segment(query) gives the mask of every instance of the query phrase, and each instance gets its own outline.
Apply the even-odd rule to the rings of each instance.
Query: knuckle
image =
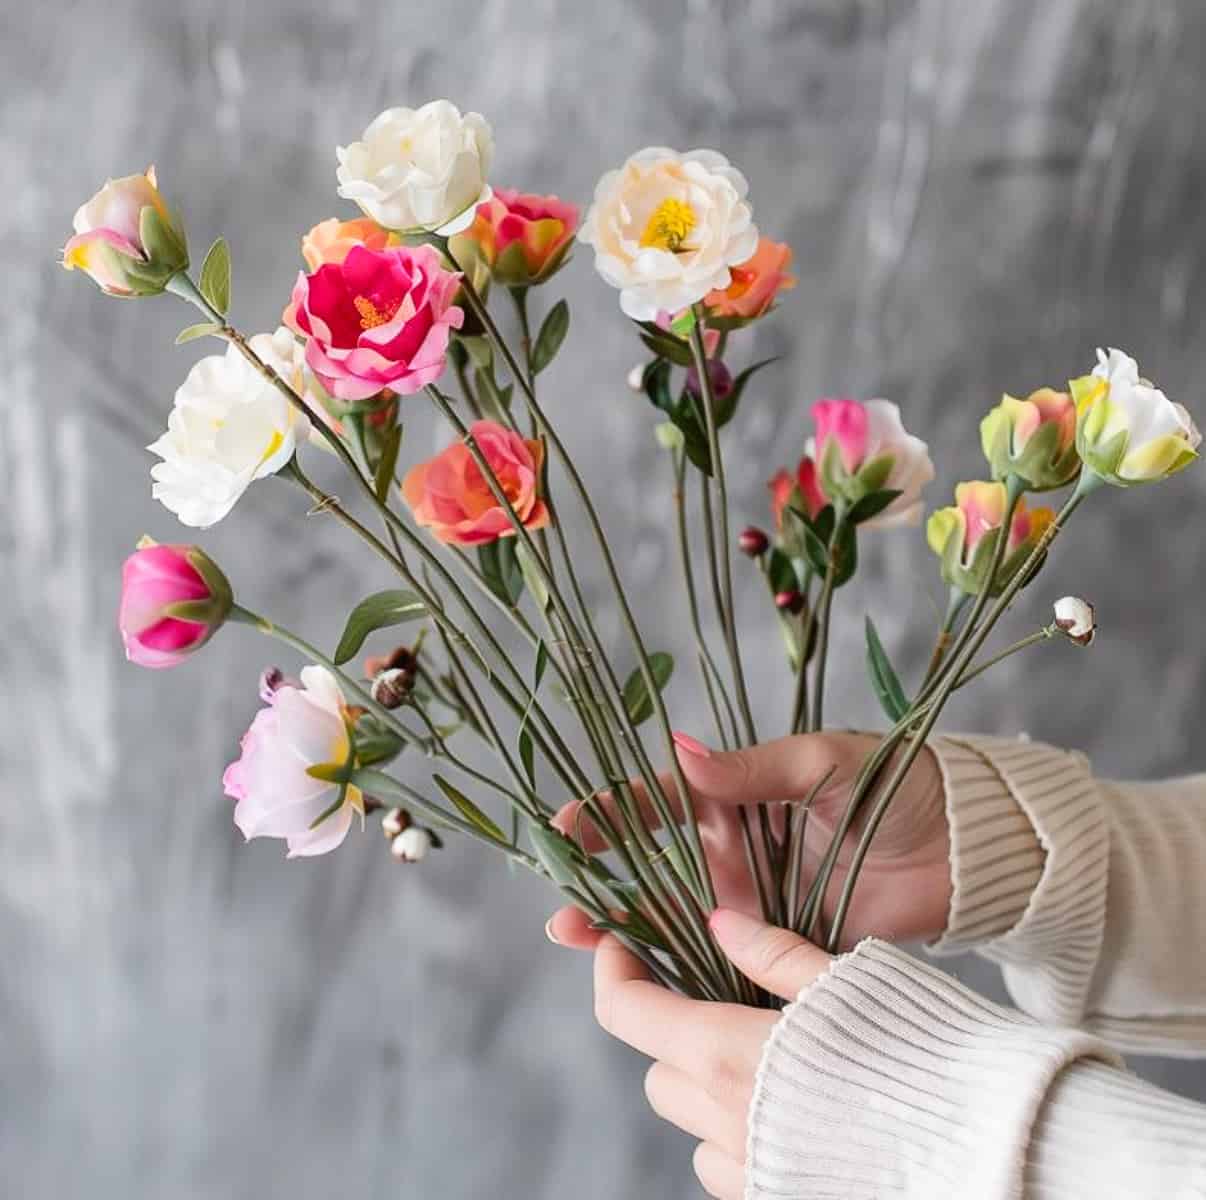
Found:
[[[716,1198],[720,1197],[712,1156],[707,1143],[699,1142],[693,1154],[692,1165],[697,1179],[704,1190],[710,1196]]]
[[[761,974],[766,975],[777,973],[791,966],[799,956],[803,945],[795,935],[787,930],[772,928],[762,933],[754,942],[749,951],[751,966]]]

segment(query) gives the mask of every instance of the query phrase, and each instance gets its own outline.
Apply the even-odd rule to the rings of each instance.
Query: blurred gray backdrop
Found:
[[[286,863],[277,842],[241,843],[218,779],[255,707],[259,667],[281,656],[236,628],[171,677],[140,672],[124,663],[113,625],[119,565],[142,531],[171,541],[182,531],[150,498],[146,451],[197,348],[170,345],[189,315],[175,302],[116,304],[54,265],[74,208],[106,178],[157,163],[166,192],[184,206],[196,256],[222,231],[235,249],[235,314],[247,328],[273,327],[296,271],[298,234],[336,211],[333,152],[384,106],[445,96],[487,114],[497,130],[496,182],[588,201],[596,176],[645,143],[718,147],[748,174],[759,226],[795,247],[800,286],[734,357],[785,356],[752,390],[731,441],[737,519],[765,520],[765,476],[799,451],[808,403],[821,393],[893,397],[941,464],[933,502],[981,470],[975,423],[1003,389],[1020,392],[1087,370],[1098,343],[1127,347],[1169,392],[1203,414],[1206,229],[1203,224],[1206,10],[1197,0],[916,0],[489,2],[46,0],[0,13],[4,418],[0,423],[0,1176],[9,1197],[577,1197],[693,1197],[689,1143],[650,1116],[640,1091],[642,1062],[598,1033],[590,1018],[588,963],[549,946],[541,931],[553,894],[459,844],[415,870],[395,866],[372,829],[326,859]],[[1030,604],[1070,590],[1096,602],[1104,634],[1090,654],[1050,645],[1021,671],[1001,670],[950,716],[960,727],[1032,734],[1089,751],[1100,771],[1147,777],[1206,766],[1199,735],[1206,635],[1199,623],[1206,471],[1142,495],[1105,494],[1087,510]],[[651,412],[622,383],[639,347],[584,252],[552,288],[574,303],[572,340],[546,382],[550,406],[602,499],[652,643],[686,650],[665,501],[666,466],[651,437]],[[260,483],[204,542],[256,605],[329,645],[349,604],[388,581],[283,485]],[[913,669],[925,655],[938,587],[919,533],[867,538],[865,577],[845,600],[836,642],[834,720],[875,722],[862,673],[861,614],[872,610],[894,654]],[[739,575],[763,729],[781,727],[790,691],[759,586],[741,566]],[[708,731],[689,670],[670,693],[677,725]],[[1206,1097],[1206,1067],[1142,1066],[1178,1090]],[[416,404],[405,453],[426,455],[440,436]],[[616,646],[615,619],[597,571],[588,578]],[[969,975],[992,990],[993,971],[973,963]]]

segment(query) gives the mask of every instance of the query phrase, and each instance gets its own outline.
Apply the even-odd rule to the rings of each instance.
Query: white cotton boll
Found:
[[[391,842],[390,851],[395,858],[404,862],[413,863],[421,861],[425,858],[432,847],[432,838],[428,831],[418,826],[411,826],[404,830]]]
[[[1094,638],[1096,631],[1095,619],[1093,606],[1079,597],[1067,596],[1056,601],[1054,607],[1055,624],[1068,638],[1082,645],[1088,645]]]

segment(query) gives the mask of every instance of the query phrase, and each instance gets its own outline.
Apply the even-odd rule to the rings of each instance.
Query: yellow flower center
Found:
[[[660,203],[651,215],[640,238],[640,246],[648,248],[654,248],[678,252],[687,237],[696,225],[697,217],[693,208],[686,202],[673,197],[668,197]]]
[[[368,330],[387,324],[395,315],[399,306],[397,300],[380,311],[373,302],[364,296],[356,296],[353,301],[355,307],[360,316],[361,329]]]

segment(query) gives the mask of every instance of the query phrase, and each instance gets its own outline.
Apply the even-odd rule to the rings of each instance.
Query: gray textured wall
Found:
[[[490,116],[499,137],[497,180],[585,200],[598,173],[647,142],[720,147],[748,173],[760,225],[795,246],[802,284],[748,350],[787,355],[748,399],[733,469],[738,512],[762,518],[764,476],[800,442],[806,403],[825,391],[894,397],[942,464],[936,501],[957,477],[979,471],[974,422],[1002,388],[1021,391],[1084,369],[1100,341],[1124,345],[1201,417],[1206,250],[1202,213],[1206,11],[1196,0],[1102,3],[1086,0],[841,0],[582,4],[549,0],[287,3],[44,0],[0,12],[0,158],[5,164],[0,359],[5,365],[0,442],[0,1168],[5,1196],[576,1196],[581,1200],[694,1195],[687,1142],[655,1123],[638,1092],[642,1065],[591,1026],[586,963],[550,949],[539,931],[552,897],[468,848],[454,847],[419,871],[395,868],[371,835],[318,862],[284,863],[277,843],[240,844],[217,780],[255,706],[254,681],[269,648],[234,630],[169,679],[128,668],[111,627],[119,563],[141,531],[172,539],[179,529],[150,499],[145,451],[195,350],[170,347],[187,315],[174,304],[116,305],[53,266],[75,205],[104,178],[157,162],[167,191],[183,202],[197,247],[222,230],[236,250],[236,313],[249,327],[272,325],[295,270],[295,236],[335,208],[332,150],[385,105],[447,95]],[[1198,529],[1206,472],[1141,496],[1106,495],[1090,507],[1039,591],[1078,591],[1096,600],[1105,635],[1088,655],[1052,648],[1021,677],[1003,670],[951,717],[960,726],[1031,732],[1089,750],[1102,770],[1145,776],[1206,766],[1198,736],[1204,638],[1195,610],[1206,554]],[[649,414],[622,387],[635,347],[610,291],[594,278],[585,255],[562,278],[576,308],[571,348],[548,378],[556,415],[603,493],[654,642],[683,649],[681,601],[662,581],[668,565],[663,463],[651,443]],[[352,600],[383,582],[332,529],[304,520],[288,488],[264,483],[205,541],[254,602],[325,641]],[[837,639],[835,718],[873,720],[861,676],[860,615],[870,606],[896,653],[914,665],[923,654],[936,585],[918,536],[873,541]],[[766,729],[782,722],[788,686],[769,627],[753,665]],[[707,728],[686,671],[672,698],[678,725]],[[1206,1097],[1204,1068],[1148,1066],[1159,1079]],[[408,445],[416,456],[435,443],[427,419],[415,418]],[[744,590],[747,618],[765,619],[753,585]]]

